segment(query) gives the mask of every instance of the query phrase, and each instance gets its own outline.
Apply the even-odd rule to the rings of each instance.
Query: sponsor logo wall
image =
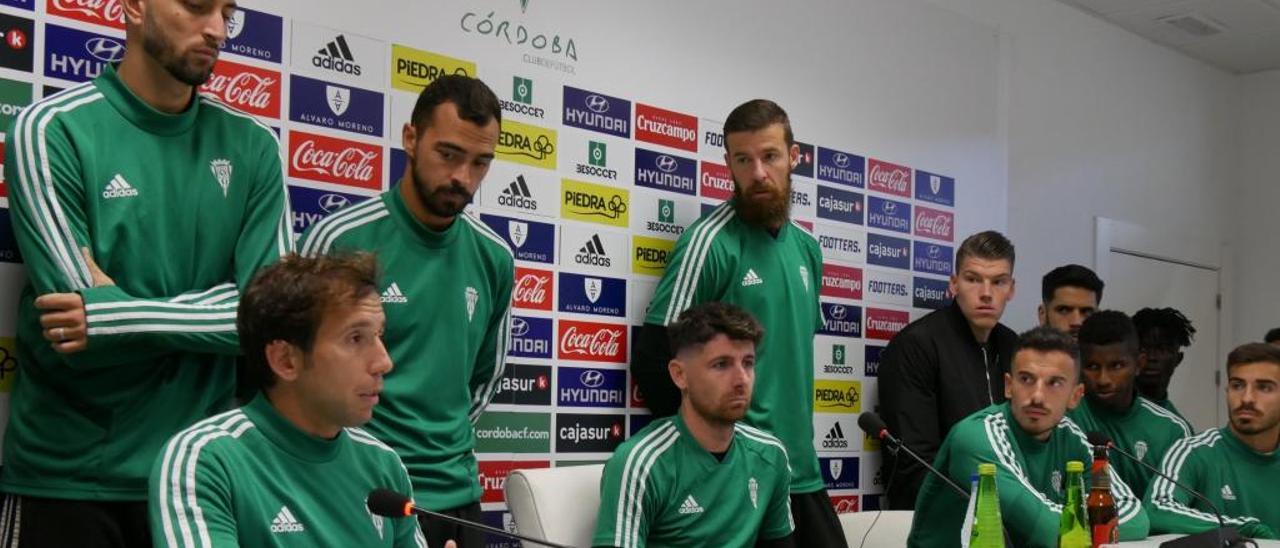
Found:
[[[479,39],[472,20],[451,34],[399,42],[361,33],[315,15],[242,9],[228,21],[228,35],[213,75],[199,90],[256,117],[279,134],[296,235],[327,215],[390,189],[405,171],[400,135],[420,89],[446,73],[482,77],[498,95],[504,118],[495,160],[469,212],[501,236],[516,255],[515,307],[507,367],[491,406],[476,425],[484,511],[493,524],[511,526],[500,489],[510,469],[598,462],[651,420],[627,367],[636,331],[678,238],[711,208],[734,196],[734,179],[724,160],[723,112],[693,112],[688,105],[654,103],[643,89],[619,89],[585,69],[565,47],[604,53],[603,45],[560,40],[541,49],[495,47],[474,59],[453,48],[459,40]],[[834,503],[846,512],[877,505],[883,486],[873,480],[878,448],[864,444],[856,413],[873,408],[880,353],[890,338],[913,318],[949,303],[947,284],[957,240],[955,210],[958,183],[940,165],[916,169],[911,158],[880,158],[832,135],[810,135],[798,126],[800,158],[792,173],[792,217],[818,240],[824,258],[820,291],[823,325],[815,338],[814,441]],[[119,2],[71,0],[0,1],[0,122],[7,124],[32,102],[95,76],[124,56],[124,16]],[[0,262],[22,264],[7,222],[0,218]],[[0,419],[6,414],[10,367],[0,381]],[[19,291],[15,275],[0,276],[0,290]],[[525,2],[516,13],[552,7]],[[0,180],[0,217],[9,215]]]

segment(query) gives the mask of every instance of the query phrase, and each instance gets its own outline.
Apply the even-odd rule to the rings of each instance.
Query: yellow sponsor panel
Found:
[[[418,94],[424,87],[442,75],[457,74],[476,77],[476,66],[474,62],[458,59],[397,44],[392,44],[391,83],[393,88]]]
[[[861,413],[861,381],[842,381],[819,379],[815,381],[814,398],[814,411],[826,413]]]
[[[10,393],[13,383],[18,371],[15,346],[16,347],[15,339],[11,337],[0,337],[0,393]]]
[[[881,446],[880,440],[871,436],[870,434],[864,433],[863,436],[863,451],[876,451],[880,450]]]
[[[670,240],[640,236],[633,236],[632,263],[634,273],[653,276],[661,276],[665,270],[676,243]]]
[[[566,179],[562,179],[561,196],[561,218],[629,228],[629,191],[615,187]]]
[[[555,130],[504,119],[501,124],[501,131],[495,154],[498,159],[553,170],[557,169],[557,134]]]

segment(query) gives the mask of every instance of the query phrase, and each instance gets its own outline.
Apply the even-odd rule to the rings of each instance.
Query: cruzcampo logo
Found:
[[[500,159],[546,169],[553,170],[557,169],[557,135],[555,130],[505,119],[501,125],[501,131],[495,154]]]
[[[550,414],[538,413],[499,412],[490,411],[481,415],[474,428],[476,439],[475,451],[482,453],[550,453],[551,429]]]
[[[0,78],[0,127],[9,127],[13,121],[32,101],[32,87],[29,83]]]
[[[527,105],[532,105],[533,99],[533,81],[516,75],[513,79],[513,98],[516,102]]]
[[[846,350],[845,345],[839,344],[833,345],[832,354],[832,359],[833,365],[845,365],[845,360]]]
[[[12,386],[17,373],[16,346],[15,339],[10,337],[0,337],[0,393],[7,394],[11,392]]]
[[[607,148],[605,142],[589,141],[588,160],[589,165],[599,167],[607,167]]]
[[[674,224],[675,222],[675,204],[673,200],[665,199],[659,199],[658,204],[658,222]]]

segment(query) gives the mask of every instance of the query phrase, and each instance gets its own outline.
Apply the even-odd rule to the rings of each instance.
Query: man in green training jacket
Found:
[[[1238,527],[1245,536],[1268,539],[1280,539],[1280,491],[1276,480],[1280,477],[1280,348],[1262,343],[1249,343],[1236,348],[1228,355],[1226,396],[1230,422],[1226,427],[1211,429],[1176,443],[1165,456],[1161,468],[1163,472],[1205,495],[1223,514],[1226,525]],[[1218,521],[1214,511],[1168,480],[1156,477],[1147,495],[1147,504],[1151,517],[1152,531],[1158,533],[1194,533],[1218,528]]]
[[[202,420],[171,438],[150,474],[150,521],[156,545],[168,548],[326,546],[425,548],[427,544],[415,519],[374,516],[365,505],[369,492],[383,488],[406,494],[412,490],[406,470],[394,451],[358,426],[368,422],[379,399],[384,377],[394,367],[382,342],[385,318],[377,289],[376,261],[369,253],[337,257],[304,258],[294,255],[262,271],[245,290],[237,321],[250,378],[260,390],[246,406]]]
[[[174,432],[231,406],[238,341],[234,322],[240,292],[255,272],[293,247],[278,141],[271,129],[194,89],[209,77],[235,7],[234,1],[129,0],[120,3],[126,23],[126,50],[120,64],[104,67],[99,77],[28,106],[5,135],[9,157],[5,163],[15,236],[25,262],[27,279],[19,301],[16,332],[19,372],[13,387],[0,488],[5,494],[2,539],[6,545],[103,547],[148,545],[150,538],[146,518],[147,474],[160,447]]]
[[[1076,346],[1069,333],[1049,327],[1039,327],[1021,334],[1005,384],[1007,402],[978,411],[955,425],[944,442],[933,464],[954,482],[967,487],[980,462],[997,465],[997,488],[1003,522],[1013,545],[1021,548],[1054,547],[1058,546],[1058,526],[1067,491],[1063,482],[1066,461],[1079,460],[1089,467],[1093,457],[1084,431],[1065,415],[1083,396]],[[908,545],[912,547],[952,547],[960,545],[960,532],[966,519],[967,501],[936,477],[928,475],[918,495],[915,514]],[[1111,468],[1111,489],[1118,511],[1120,540],[1145,539],[1149,524],[1140,500]]]
[[[303,255],[313,256],[340,250],[361,250],[375,253],[384,271],[382,297],[387,317],[386,344],[398,370],[386,378],[386,392],[368,429],[399,452],[413,480],[416,502],[424,508],[473,521],[482,521],[473,424],[492,398],[503,375],[509,331],[514,272],[513,254],[502,239],[485,225],[464,212],[494,159],[500,124],[500,104],[486,84],[470,77],[452,75],[439,77],[422,91],[401,136],[408,161],[401,182],[381,196],[342,210],[312,226],[298,244]],[[461,548],[481,548],[484,534],[430,517],[422,524],[433,547],[455,538]]]
[[[1085,320],[1078,333],[1086,397],[1066,415],[1085,431],[1104,433],[1120,448],[1156,468],[1174,443],[1192,434],[1192,428],[1183,419],[1138,394],[1134,382],[1146,359],[1140,354],[1137,333],[1128,316],[1122,312],[1109,310],[1095,313]],[[1148,469],[1124,457],[1110,461],[1118,474],[1140,498],[1145,494],[1153,475]]]
[[[790,474],[786,450],[777,437],[739,422],[746,414],[752,398],[756,366],[756,348],[764,335],[760,324],[748,313],[735,305],[711,302],[688,308],[668,329],[675,356],[669,363],[669,373],[682,394],[681,406],[674,416],[658,418],[621,445],[606,464],[601,485],[601,498],[592,545],[597,547],[640,548],[647,546],[718,546],[784,548],[795,547],[789,495]]]

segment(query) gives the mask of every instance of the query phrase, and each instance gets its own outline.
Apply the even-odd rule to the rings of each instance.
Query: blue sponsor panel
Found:
[[[518,260],[547,263],[554,263],[555,227],[551,224],[486,214],[482,214],[480,219],[507,242]]]
[[[599,276],[591,276],[562,272],[559,276],[559,311],[566,312],[622,317],[626,315],[626,280]]]
[[[653,416],[645,413],[634,413],[629,414],[629,429],[628,427],[629,437],[634,436],[639,431],[650,424],[653,420]]]
[[[516,532],[516,528],[514,520],[510,511],[506,510],[499,510],[495,511],[483,511],[483,520],[484,524],[499,530],[511,532]],[[522,542],[512,539],[491,533],[485,533],[485,538],[483,548],[520,548]]]
[[[871,344],[867,344],[864,348],[864,375],[867,377],[878,377],[878,370],[882,353],[885,347]]]
[[[635,185],[643,187],[668,191],[692,196],[696,194],[698,185],[697,172],[698,166],[697,161],[675,155],[657,152],[636,147],[634,161],[635,171]]]
[[[868,264],[906,270],[911,270],[911,242],[906,239],[870,233],[867,236],[867,260]]]
[[[11,224],[10,210],[7,208],[0,208],[0,261],[14,263],[22,263],[22,259]]]
[[[842,304],[822,302],[821,307],[823,323],[818,332],[820,334],[847,337],[862,337],[862,307]]]
[[[913,283],[913,306],[917,308],[932,309],[938,309],[947,305],[952,298],[948,281],[916,276]]]
[[[383,94],[354,87],[326,82],[298,75],[291,75],[289,119],[296,122],[378,137],[383,134]],[[393,171],[397,176],[402,172]]]
[[[791,171],[792,175],[800,176],[813,179],[815,171],[815,149],[814,145],[797,141],[796,145],[800,148],[799,161]]]
[[[631,133],[631,102],[626,100],[569,86],[563,86],[563,125],[593,131],[624,138],[629,138]]]
[[[953,273],[953,252],[951,247],[927,242],[917,241],[914,244],[912,267],[914,271],[918,272],[948,276]]]
[[[862,225],[864,220],[864,209],[863,194],[839,189],[822,185],[817,185],[818,202],[817,217],[857,225]]]
[[[858,489],[861,471],[859,457],[819,457],[819,465],[824,483],[827,490],[844,489]]]
[[[392,188],[398,183],[404,174],[407,163],[407,155],[403,149],[393,147],[389,149],[389,160],[388,183],[387,188]]]
[[[882,498],[883,494],[863,494],[861,502],[861,511],[877,511],[881,510]]]
[[[321,219],[347,206],[366,200],[367,196],[322,190],[299,186],[289,185],[288,189],[290,204],[293,214],[293,231],[295,236],[299,236],[310,226]]]
[[[869,227],[909,234],[911,233],[912,225],[911,204],[872,196],[868,196],[866,210],[866,225]]]
[[[44,61],[44,71],[46,76],[79,82],[87,81],[97,77],[108,64],[118,63],[124,58],[125,44],[124,39],[69,28],[51,24],[45,24],[45,39],[46,49]]]
[[[227,35],[222,47],[222,51],[269,62],[280,63],[282,59],[282,34],[283,22],[280,16],[239,7],[234,14],[227,22]]]
[[[865,158],[861,156],[836,150],[818,147],[817,154],[816,175],[819,180],[862,188],[865,188]]]
[[[9,6],[29,10],[34,10],[34,0],[0,0],[0,5]]]
[[[703,202],[701,203],[700,212],[699,218],[707,216],[717,208],[720,204],[712,204]]]
[[[557,402],[561,406],[613,408],[622,408],[626,406],[627,396],[626,371],[595,368],[582,368],[559,366],[557,370]]]
[[[920,201],[952,207],[955,205],[955,182],[953,178],[931,173],[916,169],[915,174],[915,198]]]
[[[545,318],[518,316],[513,316],[511,323],[511,343],[508,349],[508,356],[516,357],[550,359],[552,355],[552,343],[553,323],[551,319]]]

